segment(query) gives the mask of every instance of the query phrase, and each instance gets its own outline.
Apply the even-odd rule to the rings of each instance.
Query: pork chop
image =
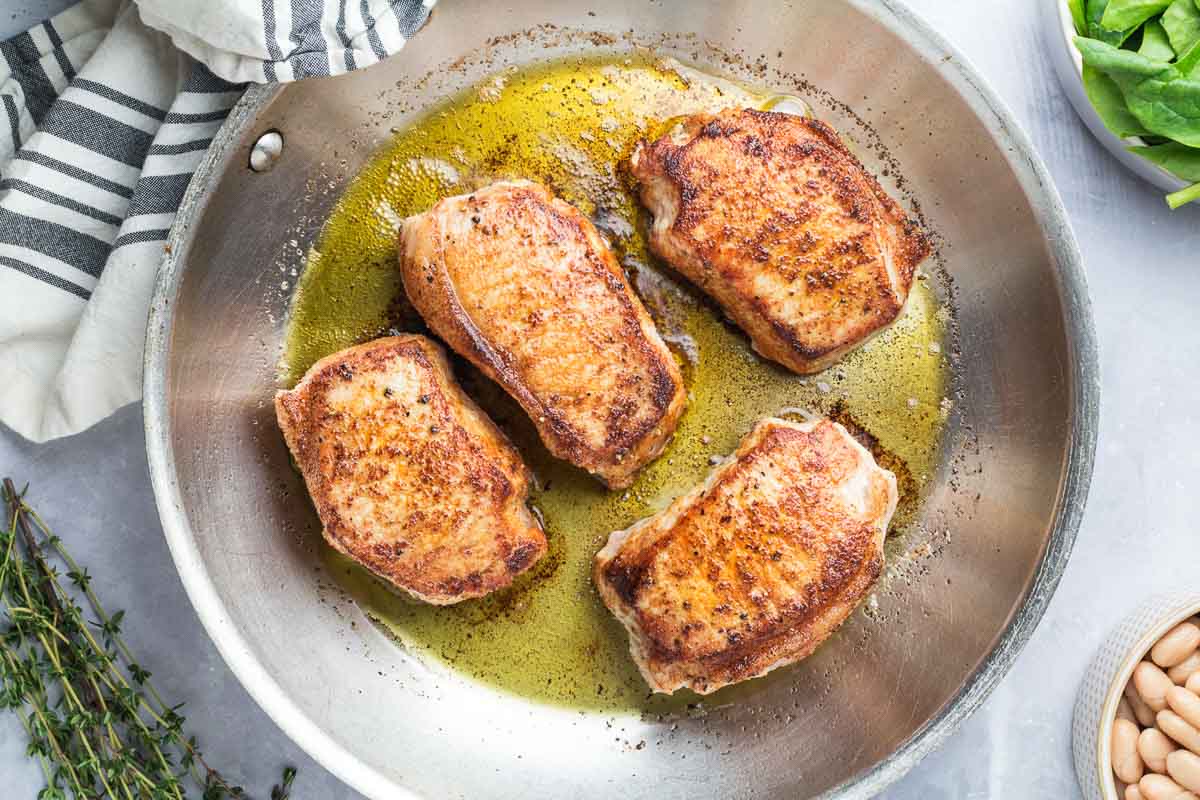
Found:
[[[628,487],[638,469],[659,455],[673,433],[687,399],[679,369],[604,240],[586,216],[539,184],[521,180],[496,183],[470,194],[442,199],[430,211],[404,220],[400,240],[400,264],[406,293],[433,331],[515,398],[529,415],[550,452],[590,472],[612,488]]]
[[[750,338],[756,352],[803,375],[821,371],[901,315],[918,265],[931,250],[926,236],[851,153],[828,125],[811,118],[782,113],[731,109],[715,115],[698,114],[655,142],[640,142],[631,159],[632,171],[639,181],[642,201],[655,216],[650,241],[653,251],[717,301]]]
[[[525,505],[530,476],[519,455],[490,419],[462,392],[439,345],[420,335],[406,335],[380,339],[341,351],[316,362],[293,390],[277,392],[275,403],[278,420],[324,526],[324,536],[333,547],[406,592],[426,602],[440,606],[478,597],[507,586],[547,552],[546,536]]]
[[[841,425],[824,419],[803,424],[770,418],[762,420],[705,482],[657,514],[613,534],[595,559],[593,578],[604,602],[629,631],[632,655],[653,691],[671,693],[682,687],[704,694],[805,658],[842,623],[868,591],[882,570],[884,535],[897,502],[896,480]]]

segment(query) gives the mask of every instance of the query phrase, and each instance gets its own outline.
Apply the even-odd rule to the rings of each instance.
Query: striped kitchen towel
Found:
[[[85,0],[46,22],[0,45],[0,98],[4,107],[0,129],[0,423],[37,442],[80,431],[140,397],[142,348],[149,302],[168,233],[190,178],[246,82],[287,81],[363,68],[398,50],[426,20],[434,0],[138,0]]]

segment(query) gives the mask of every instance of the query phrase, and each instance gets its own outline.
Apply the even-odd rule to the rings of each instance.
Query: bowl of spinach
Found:
[[[1062,31],[1062,47],[1053,47],[1056,68],[1073,105],[1098,139],[1122,162],[1167,193],[1166,201],[1173,209],[1200,199],[1200,0],[1058,0],[1045,6],[1055,10],[1054,32]]]

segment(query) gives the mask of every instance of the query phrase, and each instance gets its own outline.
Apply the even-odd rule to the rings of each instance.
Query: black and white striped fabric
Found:
[[[36,442],[80,431],[140,396],[144,328],[154,280],[180,200],[204,153],[247,81],[289,81],[310,76],[336,74],[371,64],[399,49],[426,19],[434,0],[142,0],[86,0],[0,47],[0,159],[0,421]]]

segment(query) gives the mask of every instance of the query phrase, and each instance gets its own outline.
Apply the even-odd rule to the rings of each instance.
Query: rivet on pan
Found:
[[[272,130],[263,134],[255,143],[250,153],[249,166],[255,172],[266,172],[273,168],[282,153],[283,145],[283,137],[278,131]]]

